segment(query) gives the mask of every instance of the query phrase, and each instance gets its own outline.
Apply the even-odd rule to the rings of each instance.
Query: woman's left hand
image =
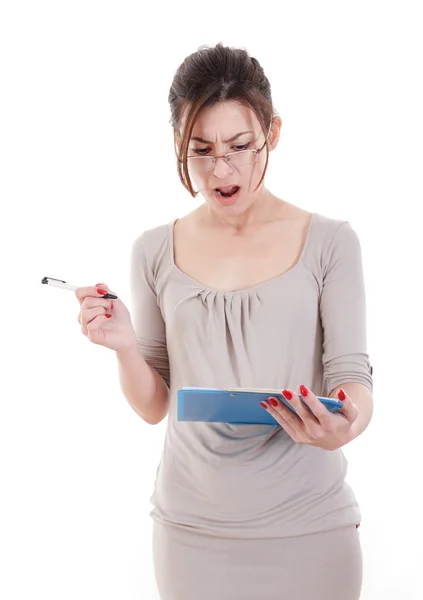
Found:
[[[270,397],[268,402],[261,403],[295,442],[315,446],[327,450],[336,450],[353,439],[351,433],[351,426],[357,418],[359,413],[358,409],[349,396],[341,389],[338,393],[338,399],[344,403],[339,412],[332,413],[321,403],[313,393],[304,386],[300,386],[300,391],[304,404],[293,390],[283,390],[282,394],[295,410],[297,414],[293,412],[278,399]],[[311,409],[311,413],[307,406]]]

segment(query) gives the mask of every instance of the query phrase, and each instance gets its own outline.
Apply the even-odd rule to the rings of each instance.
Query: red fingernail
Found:
[[[360,527],[360,523],[356,525],[356,530],[359,526]]]
[[[268,409],[267,405],[263,402],[260,402],[260,405],[266,409]]]
[[[113,316],[111,314],[107,314],[105,315],[107,318],[111,318]]]
[[[292,398],[292,393],[288,390],[284,389],[286,390],[282,390],[284,391],[282,392],[284,396],[287,400],[291,400]]]
[[[107,291],[102,289],[99,289],[98,287],[97,292],[101,295],[103,295],[107,294]]]
[[[308,395],[308,391],[306,387],[303,385],[301,385],[300,388],[301,395],[305,397]]]
[[[338,393],[338,398],[340,401],[344,401],[346,397],[345,394],[345,393],[341,388]]]
[[[278,401],[274,398],[269,398],[269,402],[275,407],[279,406],[278,405]]]

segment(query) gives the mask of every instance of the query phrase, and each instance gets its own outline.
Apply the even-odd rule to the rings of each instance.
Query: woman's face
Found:
[[[235,102],[227,102],[205,109],[197,118],[188,147],[188,157],[209,156],[221,156],[231,152],[239,152],[243,150],[260,149],[266,140],[257,117],[252,110]],[[225,159],[218,158],[213,166],[212,161],[208,163],[213,169],[203,170],[204,160],[188,160],[189,173],[194,187],[199,192],[210,207],[220,213],[235,215],[244,212],[263,193],[264,185],[254,191],[263,173],[266,160],[266,145],[252,164],[229,165]],[[272,144],[268,144],[269,151],[274,149],[278,140],[281,122],[279,117],[275,117],[271,135]],[[248,162],[248,154],[243,153],[241,163]],[[237,189],[236,193],[228,197],[233,189]]]

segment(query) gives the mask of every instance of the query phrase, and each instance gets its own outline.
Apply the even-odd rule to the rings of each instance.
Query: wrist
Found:
[[[134,342],[130,344],[126,347],[119,350],[115,351],[115,354],[118,360],[125,360],[132,359],[135,357],[140,357],[139,348],[137,343],[135,339],[134,338]]]

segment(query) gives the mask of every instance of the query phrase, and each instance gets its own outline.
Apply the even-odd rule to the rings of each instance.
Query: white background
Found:
[[[150,501],[167,422],[148,427],[131,409],[120,391],[114,352],[90,343],[81,333],[77,319],[79,305],[72,292],[40,285],[43,276],[61,278],[80,286],[106,282],[129,307],[129,253],[132,242],[142,231],[187,213],[198,205],[177,181],[167,96],[173,76],[182,60],[201,45],[218,43],[244,47],[261,62],[271,83],[274,103],[283,121],[283,137],[271,158],[266,183],[273,194],[309,210],[350,221],[361,238],[367,291],[369,351],[374,368],[375,415],[368,430],[344,450],[350,464],[348,480],[356,492],[363,514],[361,534],[365,567],[362,600],[415,600],[423,598],[421,537],[422,477],[420,435],[422,418],[421,215],[422,189],[422,21],[418,19],[417,2],[191,2],[161,3],[80,1],[18,2],[3,3],[0,15],[1,274],[0,515],[0,597],[4,600],[36,598],[70,600],[157,599],[152,565]]]

